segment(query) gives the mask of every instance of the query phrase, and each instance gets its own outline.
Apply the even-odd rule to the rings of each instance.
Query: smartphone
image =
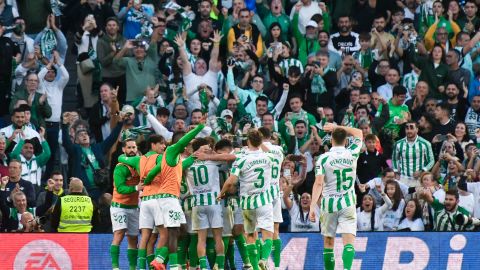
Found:
[[[448,136],[447,138],[447,135],[439,135],[438,138],[440,141],[444,141],[447,140]]]

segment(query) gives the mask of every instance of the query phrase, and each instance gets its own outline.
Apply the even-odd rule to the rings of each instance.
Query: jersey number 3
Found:
[[[347,176],[347,173],[349,173],[353,171],[351,168],[347,168],[347,169],[338,170],[334,170],[333,172],[336,176],[337,181],[336,182],[336,191],[339,192],[348,190],[352,187],[353,181],[353,177],[349,176]]]
[[[262,188],[264,185],[264,178],[263,173],[264,175],[264,170],[261,168],[257,168],[253,170],[255,171],[253,172],[257,172],[259,173],[257,177],[257,178],[259,181],[260,182],[255,182],[254,185],[255,188]]]

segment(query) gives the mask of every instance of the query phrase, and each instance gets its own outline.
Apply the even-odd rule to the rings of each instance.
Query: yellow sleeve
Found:
[[[228,51],[231,53],[233,53],[233,47],[234,47],[233,45],[236,40],[235,38],[235,34],[233,28],[231,28],[228,33],[227,37],[227,41]]]
[[[425,39],[425,46],[428,51],[432,50],[433,47],[435,43],[434,38],[434,34],[437,28],[438,23],[434,23],[436,24],[431,25],[425,34],[424,41]]]
[[[260,58],[263,54],[263,43],[262,36],[259,34],[258,40],[256,46],[256,53],[257,57],[259,57]]]
[[[461,30],[458,24],[457,23],[452,21],[453,22],[450,22],[452,30],[454,34],[452,38],[451,37],[450,41],[453,47],[455,47],[456,43],[456,37],[457,35]]]

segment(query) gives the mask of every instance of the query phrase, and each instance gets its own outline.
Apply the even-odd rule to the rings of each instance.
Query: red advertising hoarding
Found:
[[[0,234],[0,269],[27,270],[55,270],[88,269],[88,234]]]

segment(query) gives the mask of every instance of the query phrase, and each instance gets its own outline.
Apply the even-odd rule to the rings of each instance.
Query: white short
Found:
[[[356,210],[355,206],[351,206],[334,213],[329,213],[325,211],[321,211],[320,216],[321,234],[328,237],[335,237],[337,233],[340,234],[347,234],[345,233],[356,235],[357,227],[357,217]]]
[[[112,230],[113,232],[126,229],[127,231],[127,235],[134,236],[138,235],[139,227],[139,212],[138,208],[131,208],[131,209],[116,207],[110,207],[110,211],[112,226]]]
[[[243,215],[243,211],[241,207],[239,206],[234,206],[233,209],[234,225],[243,225],[244,223]]]
[[[274,232],[273,213],[273,208],[272,204],[267,204],[256,209],[250,210],[243,210],[244,228],[246,233],[254,233],[258,227],[258,229],[263,229],[269,231],[273,233]]]
[[[160,223],[155,225],[157,226],[162,225],[167,228],[177,227],[177,228],[186,223],[186,220],[180,204],[180,200],[177,198],[166,197],[168,198],[159,198],[155,200],[160,210],[159,213],[159,217]]]
[[[281,197],[277,197],[273,202],[272,204],[273,210],[273,219],[274,223],[281,223],[283,222],[282,211],[282,201]]]
[[[194,206],[192,210],[192,229],[195,231],[207,229],[212,228],[223,228],[223,214],[222,205],[218,205]]]
[[[232,234],[234,223],[234,214],[232,208],[233,207],[229,205],[225,206],[224,204],[223,209],[223,229],[222,236],[230,236],[234,235]]]
[[[160,210],[157,202],[154,198],[149,200],[143,201],[140,204],[139,229],[152,229],[156,226],[159,226],[161,221],[159,218],[160,216]]]

